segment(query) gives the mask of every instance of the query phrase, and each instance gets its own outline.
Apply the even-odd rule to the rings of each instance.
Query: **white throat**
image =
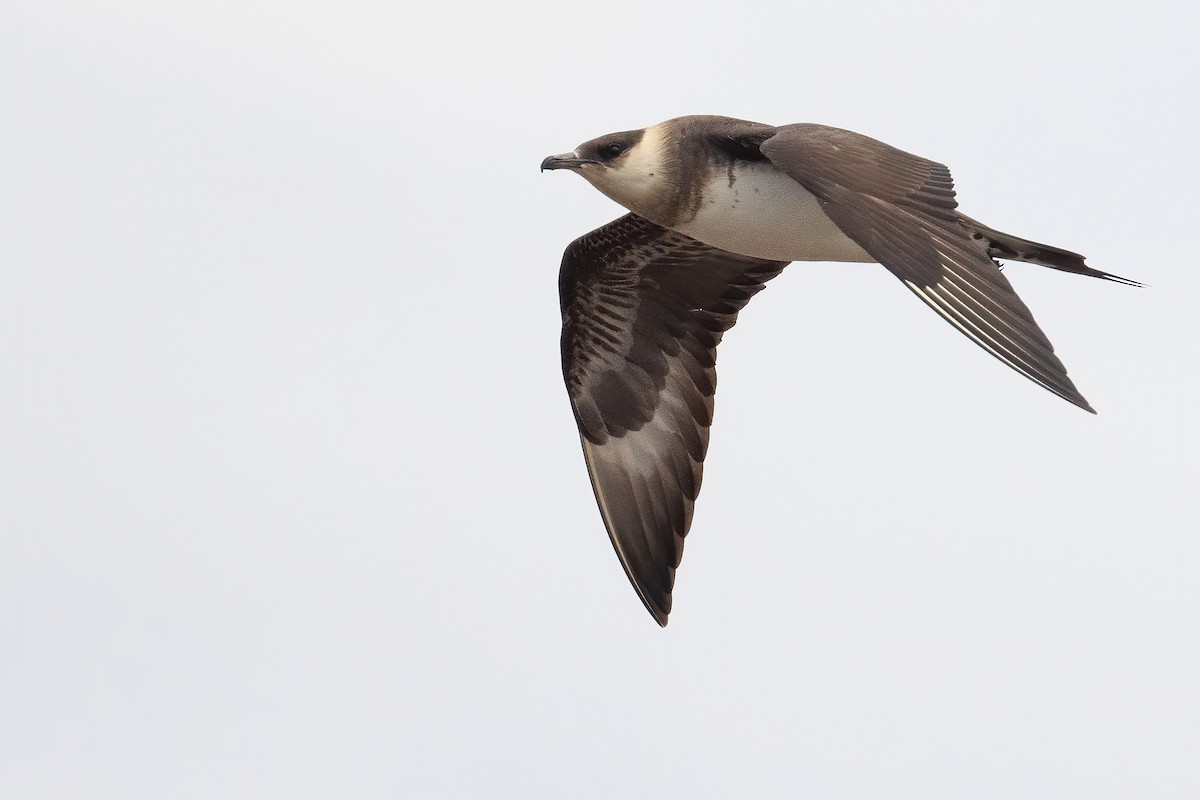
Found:
[[[609,198],[635,212],[653,202],[660,194],[665,181],[671,179],[664,169],[664,146],[668,142],[663,123],[644,130],[641,139],[625,155],[617,169],[611,169],[601,166],[585,166],[580,172],[589,182]]]

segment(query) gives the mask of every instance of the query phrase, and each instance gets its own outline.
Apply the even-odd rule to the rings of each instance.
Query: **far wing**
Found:
[[[610,539],[635,590],[656,621],[665,626],[671,606],[671,591],[701,481],[716,384],[715,352],[724,332],[734,325],[738,311],[787,265],[724,252],[630,214],[574,241],[566,250],[560,272],[563,369],[592,484]]]

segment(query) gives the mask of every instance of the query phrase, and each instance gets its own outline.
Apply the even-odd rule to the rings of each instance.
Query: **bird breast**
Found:
[[[714,170],[703,191],[696,215],[690,220],[671,226],[677,231],[715,247],[745,255],[771,260],[871,262],[876,260],[841,231],[823,211],[816,197],[768,162],[735,161],[725,167]]]

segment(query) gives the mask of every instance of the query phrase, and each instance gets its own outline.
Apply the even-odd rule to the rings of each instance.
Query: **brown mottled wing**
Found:
[[[887,268],[930,307],[989,353],[1046,389],[1087,410],[1094,411],[1072,383],[1051,344],[988,252],[988,242],[974,239],[956,208],[953,180],[947,167],[899,150],[858,133],[819,125],[803,124],[782,127],[759,147],[771,163],[812,192],[837,226]]]
[[[716,347],[747,301],[787,264],[727,253],[629,214],[574,241],[565,252],[560,273],[563,370],[595,495],[613,546],[636,592],[659,624],[665,626],[671,607],[671,591],[699,488],[713,410]]]

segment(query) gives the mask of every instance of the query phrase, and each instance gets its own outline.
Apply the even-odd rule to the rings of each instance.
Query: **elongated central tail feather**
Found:
[[[1028,240],[990,228],[969,217],[960,214],[960,223],[975,239],[986,242],[989,254],[992,258],[1022,261],[1073,273],[1112,281],[1127,285],[1139,287],[1144,286],[1139,282],[1089,267],[1085,263],[1085,257],[1074,252]]]

